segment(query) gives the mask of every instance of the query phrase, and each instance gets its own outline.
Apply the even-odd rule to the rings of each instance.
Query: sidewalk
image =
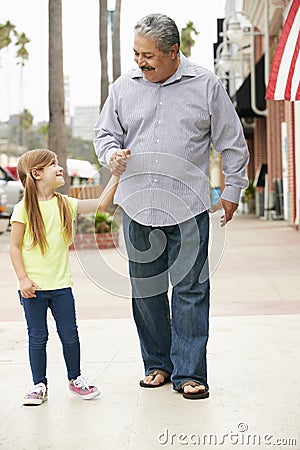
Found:
[[[4,450],[61,450],[115,450],[119,449],[138,450],[196,448],[253,449],[257,448],[300,449],[299,418],[299,384],[300,254],[300,234],[289,227],[282,221],[265,221],[247,215],[238,215],[226,228],[224,251],[211,278],[211,326],[208,355],[210,398],[202,401],[189,401],[173,391],[170,385],[151,390],[139,388],[138,382],[143,375],[137,336],[131,313],[126,259],[122,242],[119,251],[113,250],[81,252],[78,259],[74,251],[70,255],[77,302],[77,312],[82,351],[82,371],[101,388],[102,394],[99,399],[88,402],[69,395],[61,349],[53,321],[49,320],[48,365],[49,401],[40,407],[24,407],[19,405],[31,382],[27,354],[26,324],[16,297],[16,280],[10,265],[8,253],[8,233],[0,237],[1,290],[0,313],[0,334],[1,338],[0,367],[1,386],[0,409],[0,448]]]

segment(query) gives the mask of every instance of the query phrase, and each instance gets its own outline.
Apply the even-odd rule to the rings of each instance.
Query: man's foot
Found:
[[[145,376],[143,380],[140,381],[140,386],[146,388],[154,388],[162,386],[167,383],[170,382],[170,377],[169,373],[163,370],[157,369],[149,374],[149,375]]]
[[[202,385],[193,381],[188,381],[184,383],[183,384],[178,392],[182,393],[183,397],[187,399],[201,399],[208,398],[209,396],[209,392],[204,385]]]
[[[24,398],[23,401],[23,405],[26,406],[35,406],[40,405],[48,399],[48,391],[47,386],[43,383],[38,383],[32,387]]]
[[[89,400],[97,397],[101,394],[97,387],[93,385],[89,385],[87,379],[82,376],[78,376],[75,380],[70,380],[69,383],[69,389],[71,393],[80,397],[85,400]]]

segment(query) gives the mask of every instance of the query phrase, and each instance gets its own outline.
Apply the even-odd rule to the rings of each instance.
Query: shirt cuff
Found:
[[[227,200],[233,203],[239,204],[240,196],[241,192],[241,188],[234,186],[225,186],[221,196],[222,199]]]

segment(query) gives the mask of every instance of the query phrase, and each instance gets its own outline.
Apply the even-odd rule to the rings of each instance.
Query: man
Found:
[[[222,156],[222,168],[225,178],[225,187],[220,201],[224,211],[223,225],[231,219],[238,205],[241,189],[247,186],[246,166],[248,162],[248,152],[239,118],[221,82],[209,71],[187,60],[179,51],[180,43],[178,29],[173,20],[162,14],[151,14],[141,19],[135,26],[134,59],[138,66],[115,81],[95,127],[96,136],[94,145],[101,164],[108,166],[113,174],[122,175],[115,199],[123,211],[123,228],[129,263],[134,318],[137,328],[146,375],[139,385],[148,388],[155,388],[171,381],[174,389],[189,399],[207,398],[209,394],[206,363],[206,349],[208,337],[209,309],[208,243],[209,229],[209,164],[211,143]],[[171,314],[168,301],[169,276],[172,286]],[[128,149],[131,155],[127,163]]]

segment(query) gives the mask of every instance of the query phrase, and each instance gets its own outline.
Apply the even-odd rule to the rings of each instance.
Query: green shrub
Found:
[[[84,214],[78,215],[75,228],[77,233],[81,234],[102,233],[114,232],[119,230],[119,225],[114,219],[113,215],[108,212],[98,212],[95,214]]]

